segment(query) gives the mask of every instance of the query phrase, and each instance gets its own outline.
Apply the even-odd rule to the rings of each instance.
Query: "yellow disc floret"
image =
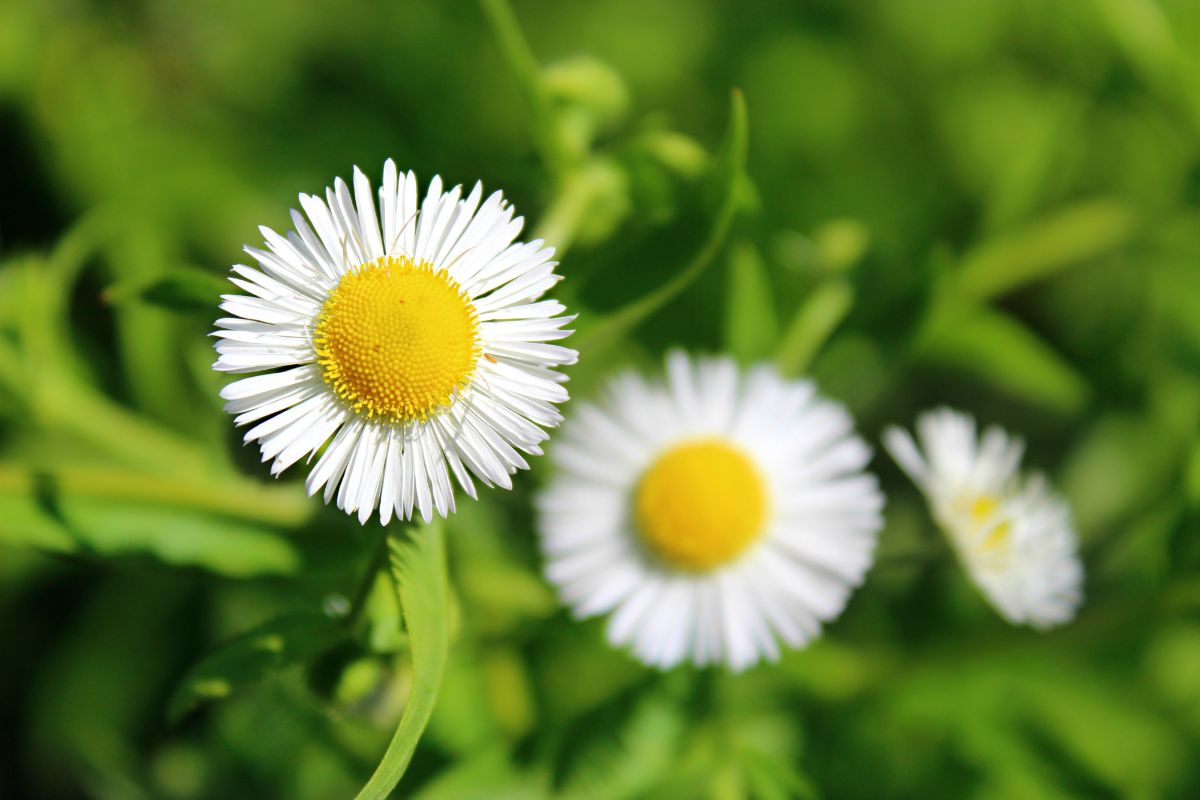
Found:
[[[638,528],[645,541],[654,552],[671,565],[688,571],[704,571],[731,560],[742,552],[761,534],[766,516],[767,498],[764,484],[754,465],[741,451],[719,440],[707,439],[681,444],[666,452],[644,473],[636,490],[635,515]]]
[[[326,299],[313,331],[313,343],[324,380],[355,411],[367,417],[395,421],[422,420],[449,404],[456,392],[464,388],[472,376],[480,351],[477,313],[468,296],[445,270],[435,271],[427,262],[416,263],[406,257],[383,257],[348,271]]]
[[[987,533],[977,545],[984,551],[996,550],[1007,545],[1011,530],[1011,523],[1006,520],[997,520],[997,512],[1001,510],[1001,502],[997,497],[987,494],[978,496],[970,502],[968,512],[972,525],[977,529],[983,526],[987,525]]]

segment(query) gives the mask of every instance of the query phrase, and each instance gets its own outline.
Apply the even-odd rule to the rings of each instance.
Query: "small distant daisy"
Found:
[[[341,178],[321,197],[299,195],[306,217],[292,211],[293,230],[284,236],[260,227],[268,249],[245,248],[258,267],[234,266],[231,281],[246,293],[225,295],[221,308],[231,316],[216,321],[217,371],[261,374],[230,383],[221,393],[238,426],[253,423],[244,440],[256,440],[275,475],[302,459],[317,457],[305,487],[364,522],[377,511],[381,520],[448,514],[455,507],[451,477],[474,499],[473,476],[485,484],[511,488],[511,473],[528,466],[522,454],[541,454],[540,444],[562,417],[553,405],[568,399],[557,368],[575,361],[575,351],[550,343],[568,336],[563,305],[540,297],[558,281],[551,250],[540,241],[514,242],[524,223],[497,192],[484,199],[479,183],[464,199],[460,186],[444,192],[440,178],[434,177],[421,203],[414,173],[399,174],[391,159],[385,165],[377,213],[369,180],[355,167],[352,192]]]
[[[872,562],[883,502],[875,477],[863,471],[871,453],[854,433],[852,419],[840,405],[817,397],[810,382],[786,380],[764,365],[741,374],[731,358],[691,358],[678,352],[668,356],[665,386],[629,371],[612,380],[604,405],[583,405],[568,420],[550,454],[559,474],[538,497],[539,525],[548,578],[578,617],[612,613],[607,632],[612,644],[630,647],[639,660],[664,668],[686,661],[744,669],[763,658],[776,659],[781,643],[798,648],[820,633],[822,624],[838,616]]]
[[[920,449],[907,432],[893,427],[884,432],[884,444],[898,463],[926,495],[935,518],[951,542],[965,568],[990,603],[1009,622],[1045,629],[1071,620],[1082,598],[1083,569],[1077,554],[1077,543],[1067,503],[1051,490],[1040,474],[1024,479],[1018,473],[1024,445],[993,425],[977,440],[975,419],[968,415],[944,408],[922,414],[916,422]]]

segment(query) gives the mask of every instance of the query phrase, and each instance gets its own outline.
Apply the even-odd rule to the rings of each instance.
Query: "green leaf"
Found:
[[[1076,265],[1108,254],[1125,244],[1135,231],[1135,217],[1125,204],[1110,200],[1094,200],[1075,205],[1033,223],[1025,228],[985,243],[966,256],[958,276],[959,289],[968,297],[979,300],[998,296]]]
[[[753,792],[753,796],[762,800],[815,800],[819,795],[811,780],[797,769],[795,765],[783,759],[764,753],[751,751],[742,753],[739,757],[739,764]]]
[[[930,361],[972,372],[997,387],[1031,402],[1063,412],[1074,412],[1081,408],[1090,393],[1087,383],[1075,368],[1021,322],[1002,312],[985,308],[976,308],[965,314],[944,313],[937,316],[923,333],[916,349],[920,356]]]
[[[347,635],[344,627],[336,619],[319,615],[297,615],[274,619],[224,643],[194,666],[174,692],[168,706],[168,719],[175,721],[200,704],[213,700],[223,699],[238,689],[268,678],[293,665],[306,662],[335,644]]]
[[[536,785],[535,774],[520,771],[502,750],[493,747],[454,763],[422,786],[412,800],[524,800],[545,796],[546,792]]]
[[[38,493],[124,502],[131,505],[161,505],[184,510],[209,512],[244,520],[284,526],[298,525],[308,520],[313,512],[313,506],[298,487],[266,485],[243,479],[217,477],[213,478],[179,477],[103,463],[92,466],[49,466],[43,469],[26,463],[0,463],[0,496],[9,494],[26,495]]]
[[[167,505],[135,505],[121,499],[83,496],[59,491],[49,479],[37,478],[33,490],[14,491],[0,483],[0,542],[65,554],[112,556],[148,555],[170,565],[199,567],[230,577],[293,573],[300,566],[300,557],[294,546],[278,532],[255,524]]]
[[[555,781],[560,789],[558,796],[571,799],[600,798],[607,800],[652,796],[654,787],[678,767],[680,749],[687,732],[687,723],[679,707],[661,693],[645,690],[643,686],[638,686],[594,711],[576,718],[560,740],[555,766]]]
[[[174,311],[203,313],[211,316],[217,310],[222,293],[230,292],[231,286],[227,281],[207,271],[189,267],[181,267],[173,270],[170,274],[144,285],[130,287],[118,285],[109,288],[105,293],[105,299],[110,302],[117,303],[133,300]]]
[[[1105,680],[1082,669],[1074,669],[1065,665],[1060,669],[1043,671],[1026,683],[1028,715],[1091,775],[1105,782],[1121,796],[1160,796],[1186,772],[1189,748],[1176,730],[1160,715],[1155,707],[1141,698],[1130,686],[1118,681]]]
[[[831,279],[818,286],[797,309],[781,339],[776,356],[776,365],[784,376],[796,376],[805,373],[822,346],[852,308],[854,300],[853,290],[845,280]]]
[[[729,276],[725,317],[725,341],[728,350],[742,363],[751,363],[767,358],[774,347],[779,334],[779,325],[774,307],[773,292],[767,270],[756,248],[748,242],[742,242],[731,251],[729,262]]]
[[[1185,42],[1191,41],[1181,36],[1168,12],[1170,5],[1147,0],[1097,0],[1093,5],[1100,11],[1099,18],[1106,23],[1112,38],[1150,89],[1175,105],[1188,117],[1193,126],[1200,127],[1200,82],[1194,48],[1189,49]]]
[[[460,574],[463,596],[482,614],[487,614],[487,622],[498,628],[506,624],[511,626],[525,622],[530,618],[545,618],[559,610],[558,600],[539,574],[521,565],[498,559],[478,560],[465,566]]]
[[[738,207],[739,188],[744,180],[748,138],[748,125],[744,98],[740,90],[733,90],[730,103],[730,118],[724,148],[715,165],[718,182],[720,202],[707,238],[689,262],[670,279],[653,291],[619,309],[577,336],[575,347],[590,360],[610,348],[642,322],[669,303],[700,277],[721,252]]]
[[[358,800],[383,800],[388,797],[403,775],[432,713],[445,669],[449,644],[449,592],[442,521],[436,517],[431,524],[409,529],[411,539],[406,542],[389,536],[391,551],[391,568],[408,632],[413,664],[413,682],[408,701],[396,731],[377,769],[357,796]]]
[[[1078,443],[1067,457],[1060,474],[1060,487],[1073,500],[1075,521],[1084,532],[1113,524],[1125,528],[1128,520],[1152,498],[1157,498],[1156,506],[1162,504],[1161,493],[1172,483],[1172,477],[1184,456],[1186,443],[1144,418],[1129,414],[1111,414],[1096,419],[1078,438]]]

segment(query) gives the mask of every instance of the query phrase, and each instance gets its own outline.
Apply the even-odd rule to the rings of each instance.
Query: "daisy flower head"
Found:
[[[811,382],[786,380],[766,365],[743,372],[727,357],[693,359],[678,351],[667,356],[665,382],[651,381],[631,371],[614,378],[601,405],[583,405],[568,418],[550,454],[558,473],[537,498],[539,532],[547,577],[579,618],[611,613],[606,630],[611,644],[629,647],[639,660],[664,669],[687,660],[697,665],[722,664],[736,671],[779,655],[781,644],[798,649],[820,633],[822,624],[836,618],[872,563],[883,502],[875,477],[863,471],[871,451],[854,433],[852,419],[842,406],[817,396]]]
[[[576,352],[552,343],[569,335],[563,305],[541,296],[558,281],[552,250],[539,241],[516,242],[523,221],[497,191],[485,199],[479,183],[465,197],[460,186],[447,191],[435,176],[421,201],[413,172],[401,174],[389,159],[378,192],[378,210],[368,178],[355,167],[352,190],[340,177],[322,197],[300,194],[302,213],[292,210],[293,229],[284,236],[262,226],[266,249],[245,247],[257,266],[235,265],[230,280],[245,293],[225,295],[221,307],[229,316],[216,321],[216,371],[259,374],[230,383],[221,393],[237,425],[250,425],[244,441],[257,441],[275,476],[302,459],[315,460],[305,486],[365,523],[377,511],[380,519],[445,516],[454,508],[453,480],[474,499],[474,481],[511,488],[511,474],[528,466],[523,454],[539,455],[546,431],[562,420],[554,405],[568,399],[558,367],[575,362]]]
[[[977,439],[976,422],[972,416],[943,407],[920,415],[916,427],[920,447],[906,431],[893,427],[884,432],[884,445],[926,497],[935,519],[948,538],[969,575],[998,613],[1011,623],[1044,629],[1069,621],[1082,600],[1083,569],[1077,553],[1077,542],[1068,504],[1052,490],[1040,474],[1023,478],[1019,471],[1024,444],[993,425]]]

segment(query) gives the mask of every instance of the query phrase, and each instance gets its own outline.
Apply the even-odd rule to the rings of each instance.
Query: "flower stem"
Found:
[[[404,774],[432,713],[441,685],[449,650],[449,591],[442,520],[435,517],[432,523],[411,529],[411,537],[407,542],[388,536],[391,553],[391,566],[409,639],[413,666],[413,682],[407,703],[395,733],[374,773],[357,796],[357,800],[387,800]]]

